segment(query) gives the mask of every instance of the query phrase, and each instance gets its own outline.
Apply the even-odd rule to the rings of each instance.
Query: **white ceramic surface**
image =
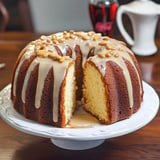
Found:
[[[0,115],[3,120],[13,127],[21,131],[26,133],[44,137],[50,138],[52,142],[57,146],[65,149],[76,150],[82,150],[92,148],[97,146],[103,143],[105,139],[107,139],[120,136],[125,135],[132,132],[137,130],[146,125],[155,117],[159,108],[159,99],[156,93],[152,87],[145,82],[143,82],[144,90],[144,100],[141,107],[138,112],[134,114],[128,119],[120,121],[110,125],[106,125],[98,124],[90,128],[59,128],[41,124],[32,121],[25,118],[16,112],[13,107],[12,103],[10,99],[10,91],[11,85],[6,86],[0,93]]]
[[[143,56],[148,56],[156,53],[157,49],[155,42],[155,33],[158,20],[160,13],[160,5],[149,0],[136,0],[134,1],[124,5],[122,5],[118,8],[117,15],[117,24],[120,31],[122,35],[128,44],[132,46],[132,49],[135,54]],[[123,17],[122,19],[123,14],[129,15],[128,16],[131,21],[131,23],[133,30],[133,38],[129,35],[123,23]]]

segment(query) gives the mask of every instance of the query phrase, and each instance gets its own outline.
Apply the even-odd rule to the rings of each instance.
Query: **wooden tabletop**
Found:
[[[24,133],[17,130],[13,128],[0,119],[0,160],[55,160],[64,160],[87,160],[91,159],[96,160],[134,160],[160,160],[160,112],[156,116],[153,121],[144,127],[134,132],[127,135],[110,139],[105,140],[103,144],[96,148],[82,151],[73,151],[61,149],[53,145],[50,141],[50,139],[35,136]],[[4,88],[8,84],[11,82],[11,78],[13,66],[20,51],[28,42],[40,36],[32,33],[16,32],[7,33],[0,33],[0,63],[2,62],[6,63],[6,67],[0,70],[0,90]],[[137,57],[142,71],[143,80],[150,84],[156,91],[160,98],[160,40],[156,39],[156,43],[159,49],[159,50],[155,55],[146,57]]]

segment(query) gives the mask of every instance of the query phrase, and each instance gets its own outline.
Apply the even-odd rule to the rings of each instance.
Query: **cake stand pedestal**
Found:
[[[59,147],[64,149],[75,150],[84,150],[94,148],[100,145],[105,141],[103,140],[99,140],[83,141],[74,140],[58,139],[51,139],[51,142],[55,145]]]

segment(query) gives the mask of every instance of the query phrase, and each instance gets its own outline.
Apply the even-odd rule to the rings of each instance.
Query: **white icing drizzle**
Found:
[[[54,80],[53,89],[54,87],[53,94],[53,121],[56,122],[58,121],[58,109],[59,95],[59,91],[63,80],[66,73],[66,69],[69,64],[72,60],[71,59],[67,60],[63,63],[60,63],[49,58],[42,58],[38,57],[33,60],[28,69],[26,74],[22,90],[22,100],[24,104],[25,102],[26,96],[26,92],[28,85],[27,86],[30,76],[31,72],[32,72],[37,64],[39,64],[38,73],[38,79],[36,91],[35,100],[35,107],[38,109],[40,106],[40,102],[43,90],[45,80],[50,69],[53,68],[54,76]]]
[[[59,91],[66,73],[66,69],[72,60],[73,59],[76,60],[76,55],[75,48],[77,44],[80,48],[82,53],[82,67],[83,67],[88,55],[89,51],[95,46],[94,55],[96,55],[103,51],[107,51],[109,50],[119,54],[119,57],[115,57],[113,56],[105,58],[100,58],[96,56],[90,59],[99,67],[103,76],[105,73],[106,68],[105,61],[112,61],[119,65],[122,69],[126,82],[128,90],[130,106],[131,108],[133,105],[133,90],[130,76],[126,65],[124,61],[123,62],[123,57],[129,61],[132,65],[136,72],[138,76],[139,82],[140,87],[141,85],[141,94],[142,92],[142,88],[140,78],[137,70],[131,58],[128,53],[129,52],[133,54],[122,42],[109,38],[105,40],[100,35],[98,39],[94,40],[94,35],[98,35],[94,34],[89,36],[89,39],[85,39],[85,40],[81,37],[74,35],[74,37],[66,38],[65,41],[61,42],[57,44],[53,43],[52,39],[52,35],[43,37],[29,44],[26,48],[26,53],[22,57],[20,62],[16,69],[15,74],[13,85],[13,93],[16,97],[16,85],[18,73],[23,63],[27,59],[29,59],[32,54],[34,54],[37,43],[41,43],[39,45],[45,44],[44,50],[51,52],[57,53],[55,46],[58,46],[64,56],[66,56],[68,46],[72,51],[72,59],[67,60],[65,60],[62,64],[48,57],[47,58],[37,57],[33,60],[28,69],[24,82],[22,92],[22,100],[24,104],[25,101],[27,85],[30,75],[34,68],[37,64],[39,65],[38,72],[38,79],[36,91],[35,103],[35,107],[38,108],[40,107],[40,101],[42,94],[45,80],[50,69],[53,68],[54,77],[53,92],[53,121],[58,123],[58,111]],[[62,33],[58,33],[53,35],[57,37],[58,38],[64,38]],[[103,45],[98,44],[103,41],[112,48],[110,49]],[[82,32],[83,35],[89,35],[86,33]],[[52,41],[47,44],[47,40]],[[41,48],[37,49],[41,51]],[[103,65],[103,70],[102,68]]]
[[[35,100],[35,106],[37,109],[40,108],[40,101],[42,94],[42,93],[44,86],[45,80],[50,69],[51,65],[50,63],[46,63],[47,60],[45,59],[41,60],[42,58],[37,57],[36,60],[37,60],[39,65],[38,72],[38,78],[36,91]]]
[[[26,73],[26,75],[24,81],[22,90],[22,94],[21,99],[22,97],[22,102],[25,103],[26,101],[26,91],[28,86],[28,82],[32,71],[33,71],[35,67],[38,63],[36,59],[34,59],[30,65]]]
[[[54,64],[52,64],[54,69],[54,83],[53,98],[54,103],[53,106],[53,121],[56,122],[58,121],[58,109],[59,95],[59,91],[63,81],[64,77],[66,73],[66,69],[68,65],[71,61],[72,60],[68,60],[61,64],[59,62],[55,61],[54,60]]]
[[[19,64],[18,65],[15,72],[13,84],[13,95],[16,96],[16,84],[19,72],[21,67],[25,60],[30,58],[33,53],[34,49],[34,46],[28,46],[28,50],[27,48],[26,52],[22,57]],[[23,54],[25,50],[25,49],[24,49],[19,56],[20,57],[22,53]]]

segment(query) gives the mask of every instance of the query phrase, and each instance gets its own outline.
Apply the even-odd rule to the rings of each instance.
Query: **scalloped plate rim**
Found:
[[[38,136],[47,137],[45,138],[63,139],[72,140],[83,141],[94,140],[107,139],[116,137],[128,134],[137,130],[143,127],[149,123],[156,115],[158,111],[159,107],[159,100],[158,96],[155,91],[150,85],[143,81],[144,93],[144,100],[140,109],[128,119],[122,120],[113,124],[109,125],[97,125],[91,128],[59,128],[42,124],[37,123],[31,120],[29,120],[25,118],[15,111],[15,110],[9,97],[10,97],[10,90],[11,84],[7,85],[0,93],[0,117],[7,123],[18,130],[19,130],[26,133]],[[143,120],[137,119],[140,117],[138,116],[143,116]],[[152,99],[152,101],[149,100]]]

